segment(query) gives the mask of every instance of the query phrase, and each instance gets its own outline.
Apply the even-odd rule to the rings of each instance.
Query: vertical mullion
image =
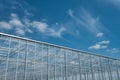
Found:
[[[87,74],[87,80],[89,79],[88,74],[88,69],[86,70]]]
[[[115,62],[116,65],[117,75],[118,80],[120,80],[119,72],[118,68],[117,59]]]
[[[81,69],[81,58],[80,54],[78,55],[79,59],[79,68],[80,80],[82,80]]]
[[[64,60],[64,56],[62,57],[61,58],[62,52],[63,52],[61,48],[60,49],[60,56],[59,56],[63,61],[61,61],[61,80],[64,80],[63,68]]]
[[[85,80],[87,80],[86,77],[86,68],[84,68],[84,74]]]
[[[93,68],[92,57],[90,54],[90,64],[92,75],[92,80],[94,80]]]
[[[104,71],[103,70],[104,75],[102,76],[104,76],[104,80],[108,80],[106,78],[106,74],[107,70],[106,67],[106,63],[103,65],[101,65],[105,67],[103,67]]]
[[[17,59],[17,63],[16,66],[17,64],[16,69],[15,80],[17,80],[17,76],[18,64],[18,60],[20,52],[20,38],[19,40],[18,43],[19,41],[18,46],[18,52]]]
[[[65,61],[65,80],[67,80],[67,57],[65,49],[64,50]]]
[[[26,73],[27,65],[27,60],[28,48],[28,41],[26,41],[26,49],[25,54],[25,58],[24,71],[24,80],[26,80],[26,77],[27,73],[26,75],[27,71]]]
[[[100,57],[97,58],[99,58],[98,62],[99,61],[98,63],[99,67],[98,68],[98,72],[99,80],[103,80],[101,78],[101,74],[100,69],[101,71],[100,66],[101,66],[100,63]]]
[[[37,53],[36,48],[36,43],[34,43],[35,49],[34,59],[34,63],[33,74],[34,72],[33,76],[33,80],[35,80],[35,75],[36,77],[35,73],[35,69],[36,59],[36,51]]]
[[[55,48],[53,46],[52,54],[53,52],[52,58],[53,56],[53,62],[54,60],[53,66],[54,70],[53,68],[53,80],[55,80],[55,56],[54,52]]]
[[[112,76],[111,71],[110,59],[108,59],[108,67],[109,79],[112,80]]]
[[[49,51],[48,46],[47,44],[47,80],[49,80],[49,65],[48,62],[49,60],[48,57],[49,59],[48,54],[48,49]]]
[[[9,56],[10,52],[11,40],[10,36],[9,39],[9,48],[7,56],[6,68],[5,73],[5,80],[7,79],[7,75],[8,67]]]
[[[42,57],[41,66],[41,80],[43,80],[43,75],[42,77],[43,68],[42,70],[43,64],[43,43],[41,47],[42,48],[41,51],[41,59]]]
[[[61,79],[63,78],[63,74],[62,71],[63,73],[62,66],[62,62],[61,64]]]
[[[103,68],[102,63],[101,56],[99,59],[100,63],[100,67],[101,73],[102,74],[101,77],[102,77],[101,80],[104,80]]]
[[[73,63],[72,66],[72,80],[74,80],[74,74]]]
[[[54,61],[54,80],[56,80],[56,56],[57,50],[55,50]],[[55,48],[54,47],[54,49],[55,49]]]

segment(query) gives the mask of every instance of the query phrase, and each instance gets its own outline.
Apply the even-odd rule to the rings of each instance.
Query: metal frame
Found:
[[[15,36],[2,33],[0,33],[0,80],[120,80],[120,59],[117,59],[100,55],[95,54],[88,52],[77,50],[65,47],[47,43],[29,39]]]

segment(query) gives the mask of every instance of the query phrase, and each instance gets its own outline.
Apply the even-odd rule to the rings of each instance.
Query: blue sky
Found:
[[[25,37],[32,39],[46,42],[54,44],[72,48],[85,51],[91,52],[102,55],[118,58],[120,58],[120,7],[120,0],[10,0],[0,0],[0,32]]]

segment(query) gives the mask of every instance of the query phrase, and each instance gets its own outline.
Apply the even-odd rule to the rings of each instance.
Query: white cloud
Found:
[[[10,14],[11,18],[17,18],[17,15],[14,13],[12,13]]]
[[[120,53],[120,48],[111,48],[113,49],[108,49],[107,52],[112,53]]]
[[[68,11],[69,16],[74,17],[73,12],[70,8]]]
[[[8,22],[13,26],[18,27],[22,27],[23,26],[22,22],[18,19],[13,19]]]
[[[31,24],[30,20],[25,18],[24,20],[23,18],[23,22],[25,26],[31,26]]]
[[[102,44],[101,48],[107,48],[109,46],[103,46]]]
[[[24,10],[25,15],[27,16],[31,16],[32,15],[28,10]]]
[[[38,31],[44,35],[55,37],[63,38],[62,37],[62,35],[65,30],[67,30],[63,27],[64,26],[60,27],[58,23],[56,24],[58,28],[59,27],[61,28],[58,29],[57,29],[53,26],[54,27],[49,27],[49,25],[47,23],[38,21],[33,21],[32,23],[31,21],[31,26],[32,26],[38,30]]]
[[[25,31],[24,30],[20,28],[16,28],[16,31],[15,32],[20,35],[24,35],[25,33]]]
[[[22,21],[18,18],[17,14],[13,13],[11,13],[10,18],[10,20],[8,21],[0,21],[0,28],[2,28],[6,30],[12,30],[16,33],[20,35],[24,35],[26,33],[24,32],[29,32],[29,33],[33,31],[30,31],[29,27],[28,29],[26,25],[22,23]]]
[[[96,37],[102,37],[104,34],[105,33],[97,33]]]
[[[109,40],[105,40],[103,41],[96,43],[98,44],[109,44],[111,42]]]
[[[89,47],[88,49],[95,49],[96,50],[108,48],[106,47],[108,46],[97,44],[94,45]]]
[[[89,47],[89,49],[95,49],[96,50],[101,49],[101,45],[97,44],[94,45]]]
[[[33,21],[31,24],[31,26],[35,27],[37,29],[41,32],[46,32],[48,25],[47,23],[37,21]]]
[[[3,21],[1,21],[0,24],[0,28],[9,30],[10,29],[13,27],[8,23]]]
[[[26,32],[32,33],[34,32],[30,29],[26,27]]]
[[[104,49],[108,47],[108,44],[111,42],[109,40],[105,40],[100,42],[99,42],[94,45],[91,46],[87,49],[93,49],[97,50],[100,49]]]
[[[60,28],[60,29],[56,31],[57,30],[51,29],[50,30],[50,35],[52,36],[61,38],[63,33],[66,29],[63,27]]]
[[[3,29],[8,30],[12,30],[19,35],[26,35],[24,34],[28,32],[29,33],[33,33],[34,31],[34,30],[39,32],[39,34],[40,32],[42,36],[43,35],[55,37],[62,38],[62,35],[65,30],[65,29],[62,25],[62,27],[55,23],[57,26],[57,30],[55,26],[51,26],[50,28],[50,25],[49,25],[44,21],[45,22],[41,21],[37,21],[33,20],[35,21],[30,21],[30,20],[26,18],[27,19],[22,19],[22,20],[18,18],[20,17],[16,15],[18,14],[12,13],[11,12],[10,19],[9,21],[0,21],[0,28]]]

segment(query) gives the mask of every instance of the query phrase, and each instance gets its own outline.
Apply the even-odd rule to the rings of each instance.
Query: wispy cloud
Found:
[[[96,17],[90,14],[86,9],[82,8],[81,7],[80,11],[77,12],[76,10],[76,12],[71,9],[68,10],[68,14],[75,22],[76,20],[76,23],[80,25],[81,26],[82,26],[92,33],[96,35],[96,34],[100,32],[104,29],[105,29],[105,27],[102,23],[99,18],[99,16],[96,16]],[[77,15],[74,14],[77,13]],[[73,12],[74,12],[74,13],[73,14]]]
[[[118,7],[120,7],[120,0],[108,0],[106,1]]]
[[[96,49],[94,50],[104,49],[108,47],[108,44],[111,42],[109,40],[105,40],[100,42],[99,42],[89,47],[88,49]]]
[[[97,0],[100,1],[102,3],[108,4],[114,6],[118,9],[120,9],[120,0]]]
[[[24,30],[20,28],[16,28],[15,32],[18,34],[23,35],[25,35],[25,31]]]
[[[96,37],[101,37],[105,34],[101,32],[99,33],[97,33]]]
[[[107,49],[107,52],[112,53],[120,53],[120,48],[114,48],[110,49]]]
[[[19,12],[17,13],[23,15],[20,17],[24,18],[22,17],[28,17],[32,16],[31,11],[33,13],[35,9],[35,8],[24,0],[14,0],[11,1],[7,0],[4,1],[1,1],[0,5],[0,9],[1,15],[5,15],[1,17],[8,18],[8,12],[9,14],[15,12]],[[7,14],[6,15],[6,13],[7,13]]]
[[[83,8],[82,8],[78,11],[74,11],[71,9],[68,10],[68,14],[71,18],[73,20],[78,24],[79,24],[79,28],[82,28],[88,31],[94,35],[96,36],[94,37],[100,38],[104,36],[104,33],[108,32],[108,31],[104,25],[100,20],[99,16],[95,16],[93,15],[85,9]],[[108,44],[110,44],[110,41],[108,40],[105,40],[98,42],[94,44],[87,48],[90,49],[99,50],[100,49],[104,49],[108,48]]]
[[[97,50],[106,48],[108,47],[103,45],[97,44],[91,46],[87,49],[92,49]]]
[[[103,40],[105,41],[98,42],[98,44],[109,44],[111,42],[108,40]]]
[[[32,26],[37,29],[38,29],[39,32],[45,32],[47,30],[48,24],[44,22],[37,21],[33,21],[31,24],[31,26]]]
[[[69,9],[68,12],[69,15],[74,18],[73,10]]]
[[[59,30],[49,29],[49,32],[51,36],[53,36],[61,38],[63,33],[67,30],[62,26]]]

